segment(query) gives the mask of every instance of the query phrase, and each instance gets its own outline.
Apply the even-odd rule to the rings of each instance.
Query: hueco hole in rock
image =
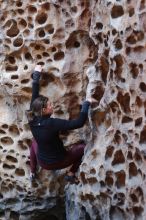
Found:
[[[18,0],[0,0],[0,220],[146,220],[146,215],[146,0]],[[93,97],[98,102],[90,107],[87,121],[82,128],[60,134],[66,148],[81,140],[85,140],[86,146],[80,167],[77,173],[79,184],[65,182],[64,176],[66,169],[49,171],[38,167],[37,179],[31,183],[29,176],[30,172],[30,156],[29,150],[32,138],[32,134],[30,130],[25,112],[29,107],[32,90],[32,73],[36,64],[40,64],[43,68],[42,77],[40,81],[40,91],[42,95],[47,95],[53,104],[54,112],[54,117],[66,119],[74,119],[79,115],[81,104],[88,97]]]

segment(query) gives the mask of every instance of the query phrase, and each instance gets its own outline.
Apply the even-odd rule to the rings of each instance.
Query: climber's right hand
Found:
[[[34,71],[42,72],[42,66],[40,65],[36,65]]]
[[[90,97],[91,98],[87,98],[86,101],[90,102],[92,104],[99,102],[94,98]]]

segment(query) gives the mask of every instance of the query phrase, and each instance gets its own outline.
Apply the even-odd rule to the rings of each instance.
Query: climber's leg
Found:
[[[75,157],[72,165],[68,173],[66,174],[65,179],[66,180],[72,183],[79,183],[79,179],[75,176],[75,174],[79,167],[81,163],[82,159],[82,157],[84,153],[85,144],[82,144],[78,145],[74,145],[71,150],[71,152],[70,152],[72,156],[75,155]]]
[[[84,154],[84,150],[86,145],[83,143],[81,144],[74,144],[70,150],[69,149],[70,158],[72,158],[73,164],[72,162],[72,167],[70,168],[70,172],[72,173],[76,173],[76,172],[78,169],[81,163],[82,157]]]
[[[34,174],[35,174],[37,165],[37,147],[38,149],[37,144],[35,140],[36,139],[32,139],[32,143],[30,149],[30,165],[31,173]]]
[[[41,167],[48,170],[57,170],[65,168],[72,165],[71,169],[70,170],[71,174],[72,172],[74,175],[77,170],[81,162],[81,159],[84,153],[85,144],[83,143],[81,144],[75,144],[71,147],[72,148],[68,150],[64,159],[56,163],[50,164],[46,164],[40,161],[38,161]]]

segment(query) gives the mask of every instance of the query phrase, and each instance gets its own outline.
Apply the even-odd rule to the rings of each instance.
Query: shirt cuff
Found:
[[[40,77],[40,72],[36,71],[34,73],[33,71],[31,78],[32,76],[33,82],[37,83],[38,81],[39,83]]]
[[[83,105],[82,106],[81,112],[83,112],[87,113],[90,105],[90,102],[88,101],[84,101]]]

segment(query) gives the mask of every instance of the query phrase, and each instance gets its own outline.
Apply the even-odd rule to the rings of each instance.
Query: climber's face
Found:
[[[47,104],[45,108],[43,108],[43,115],[52,115],[53,113],[53,107],[50,101],[48,99]]]

